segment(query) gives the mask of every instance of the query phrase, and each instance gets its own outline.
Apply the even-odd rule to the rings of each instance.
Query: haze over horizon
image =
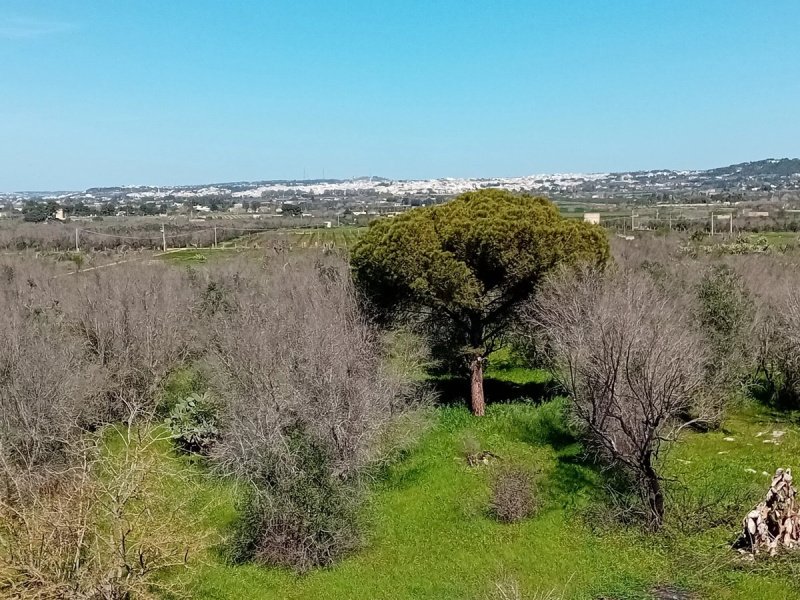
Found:
[[[399,179],[524,176],[536,173],[625,171],[655,169],[707,169],[745,161],[800,156],[800,122],[796,106],[800,93],[800,43],[793,29],[800,20],[800,2],[781,0],[761,5],[741,0],[661,3],[614,0],[603,4],[582,0],[563,6],[540,1],[509,0],[501,3],[446,0],[433,4],[415,0],[375,4],[361,0],[258,3],[198,1],[109,3],[8,0],[0,9],[0,190],[70,190],[119,185],[186,185],[219,182],[377,175]]]

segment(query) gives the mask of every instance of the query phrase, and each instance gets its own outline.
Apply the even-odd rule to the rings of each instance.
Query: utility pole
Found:
[[[669,228],[671,232],[672,230],[672,214],[670,211],[669,216]]]
[[[214,229],[214,248],[217,248],[217,227],[215,224]]]
[[[165,233],[165,226],[162,222],[161,228],[162,238],[162,242],[163,252],[166,252],[167,250],[166,238]]]
[[[632,233],[635,229],[634,216],[634,209],[632,209],[631,222],[631,227]]]
[[[714,214],[712,211],[711,216],[711,236],[714,236],[715,232],[714,218]]]
[[[79,245],[79,230],[77,227],[75,230],[75,250],[76,252],[80,252]]]
[[[729,228],[730,226],[729,233],[730,237],[732,237],[733,233],[733,214],[732,212],[729,216]]]

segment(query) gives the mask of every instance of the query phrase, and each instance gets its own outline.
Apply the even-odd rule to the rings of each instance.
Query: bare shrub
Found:
[[[2,265],[3,283],[0,287],[0,375],[0,487],[0,495],[17,496],[25,494],[16,483],[19,472],[31,473],[49,464],[65,465],[64,447],[80,432],[80,423],[85,410],[84,399],[96,380],[93,370],[71,338],[61,327],[57,304],[49,293],[50,272],[40,265],[22,260]]]
[[[83,383],[79,377],[83,365],[79,353],[67,343],[59,343],[46,333],[46,325],[27,321],[21,315],[7,312],[0,324],[0,452],[5,462],[25,470],[30,470],[42,464],[63,459],[63,443],[71,438],[77,428],[82,410],[80,399]]]
[[[778,407],[785,408],[800,407],[800,294],[796,291],[800,280],[800,267],[793,256],[770,255],[755,257],[737,257],[728,261],[746,283],[750,294],[754,300],[754,313],[749,331],[757,366],[755,372],[753,390]]]
[[[380,336],[361,318],[346,265],[335,258],[316,264],[306,259],[284,265],[244,266],[220,276],[234,293],[232,310],[215,315],[213,341],[216,370],[211,382],[226,405],[222,415],[222,435],[212,454],[223,469],[254,483],[257,491],[250,502],[261,517],[254,522],[258,535],[237,558],[254,558],[302,569],[325,564],[352,548],[358,531],[350,516],[359,504],[361,475],[364,468],[378,457],[379,441],[391,418],[407,408],[416,388],[406,373],[384,362]]]
[[[564,274],[550,281],[527,316],[531,328],[540,327],[551,351],[555,376],[573,398],[571,413],[583,431],[589,448],[604,463],[624,474],[641,499],[650,526],[656,530],[662,524],[664,516],[664,496],[657,468],[663,444],[677,439],[679,432],[691,422],[678,423],[678,417],[692,411],[697,422],[711,417],[703,407],[695,405],[698,393],[703,387],[706,352],[684,307],[659,288],[647,277],[626,273],[604,275],[586,271],[576,276]]]
[[[185,508],[188,496],[177,497],[173,490],[176,485],[185,485],[191,492],[192,478],[178,462],[165,456],[158,448],[165,441],[157,436],[127,428],[115,428],[111,431],[99,433],[71,446],[73,453],[70,468],[51,477],[48,485],[24,503],[0,498],[0,596],[20,598],[86,598],[115,600],[125,598],[153,598],[166,591],[174,595],[181,592],[181,581],[170,584],[159,574],[185,566],[207,547],[205,539]]]
[[[190,355],[194,347],[194,333],[191,313],[196,294],[184,275],[166,265],[122,265],[112,270],[96,271],[67,278],[58,297],[64,325],[79,341],[91,362],[101,371],[103,382],[95,388],[94,411],[100,422],[122,420],[143,412],[150,414],[155,407],[156,395],[166,375]]]
[[[533,474],[523,468],[511,466],[500,470],[493,476],[489,508],[493,517],[503,523],[513,523],[518,522],[532,515],[536,508],[536,503]]]
[[[0,265],[0,380],[0,596],[28,597],[125,598],[134,592],[146,597],[154,583],[151,576],[172,565],[184,564],[187,548],[197,548],[202,535],[194,542],[174,529],[182,501],[165,507],[161,502],[178,479],[177,468],[164,462],[156,447],[167,441],[140,434],[133,417],[151,411],[162,378],[188,355],[193,334],[191,309],[195,294],[179,272],[146,264],[61,277],[58,270],[42,262],[16,256]],[[105,423],[126,418],[128,426],[106,436]]]
[[[781,408],[794,409],[800,408],[800,293],[791,288],[784,288],[780,298],[774,304],[774,312],[762,322],[761,337],[760,371],[766,380],[768,392],[773,402]]]
[[[353,479],[333,475],[330,452],[311,439],[300,429],[285,432],[287,456],[279,456],[274,453],[264,456],[260,473],[250,477],[255,484],[239,507],[242,513],[233,541],[231,558],[236,562],[254,559],[262,563],[288,567],[301,573],[315,567],[329,565],[361,545],[361,524],[358,512],[363,492]]]

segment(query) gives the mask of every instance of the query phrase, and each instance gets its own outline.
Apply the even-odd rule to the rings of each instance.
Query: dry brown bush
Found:
[[[103,271],[95,271],[71,277],[58,299],[64,325],[82,346],[91,361],[102,373],[102,383],[96,387],[94,397],[95,414],[103,422],[125,419],[142,412],[149,414],[157,402],[156,394],[165,377],[172,369],[181,364],[196,350],[196,325],[193,321],[193,309],[197,292],[192,287],[185,274],[168,266],[134,264]]]
[[[30,466],[58,454],[58,449],[82,428],[128,418],[153,409],[160,384],[169,371],[182,362],[194,348],[195,332],[192,311],[197,294],[184,274],[165,266],[136,264],[64,277],[41,260],[7,259],[0,267],[3,284],[0,294],[0,312],[6,316],[0,324],[0,443],[5,445],[2,454],[7,459]]]
[[[551,280],[526,316],[531,330],[539,328],[547,339],[555,375],[573,399],[570,411],[585,435],[589,448],[606,464],[626,475],[633,488],[638,491],[650,526],[660,528],[664,514],[664,495],[657,470],[659,457],[664,443],[676,440],[679,432],[691,422],[681,422],[678,418],[687,413],[694,414],[694,422],[716,417],[697,404],[704,383],[706,350],[684,306],[643,275],[624,272],[606,275],[585,271],[577,275],[565,274]]]
[[[385,339],[361,317],[346,264],[334,256],[269,263],[235,262],[188,272],[160,264],[134,263],[66,276],[52,265],[22,257],[4,258],[0,267],[0,311],[9,317],[0,324],[0,500],[23,521],[10,519],[2,535],[17,546],[36,537],[61,541],[43,548],[39,556],[11,557],[12,569],[32,569],[19,576],[31,586],[38,575],[49,584],[85,586],[84,576],[66,562],[76,543],[74,532],[91,526],[75,522],[86,503],[96,502],[107,481],[94,458],[88,472],[73,449],[114,423],[124,422],[131,431],[154,417],[161,384],[170,371],[190,359],[207,357],[218,397],[223,401],[222,437],[213,457],[222,470],[256,484],[250,514],[258,545],[249,555],[302,569],[328,563],[360,542],[358,511],[365,468],[384,456],[389,421],[417,401],[418,394],[409,374],[420,354],[412,343],[399,349],[387,365]],[[100,533],[93,532],[93,543],[101,544]],[[105,555],[93,546],[92,556]]]
[[[247,474],[252,460],[262,453],[249,445],[279,449],[284,447],[283,430],[301,424],[316,441],[323,442],[334,458],[337,473],[347,474],[368,462],[376,439],[392,415],[405,409],[415,390],[406,373],[399,373],[383,362],[380,335],[361,317],[345,262],[333,259],[326,263],[299,262],[286,266],[272,265],[249,272],[229,275],[235,304],[232,311],[221,316],[214,324],[213,347],[217,366],[215,384],[220,395],[227,399],[227,441],[220,444],[218,459],[235,471]]]
[[[536,501],[533,475],[525,469],[518,467],[507,467],[495,473],[492,482],[489,509],[493,517],[503,523],[514,523],[531,516],[536,509]]]

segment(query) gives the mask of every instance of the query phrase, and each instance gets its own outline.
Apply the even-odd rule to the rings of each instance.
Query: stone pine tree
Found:
[[[409,322],[425,323],[439,331],[447,331],[450,349],[460,354],[470,373],[472,411],[476,416],[484,413],[483,371],[486,357],[501,344],[519,306],[533,294],[545,275],[559,265],[585,263],[601,266],[609,260],[609,244],[601,227],[561,217],[555,205],[546,199],[491,189],[465,193],[443,205],[413,209],[399,216],[374,222],[353,250],[352,264],[357,284],[382,315]]]

